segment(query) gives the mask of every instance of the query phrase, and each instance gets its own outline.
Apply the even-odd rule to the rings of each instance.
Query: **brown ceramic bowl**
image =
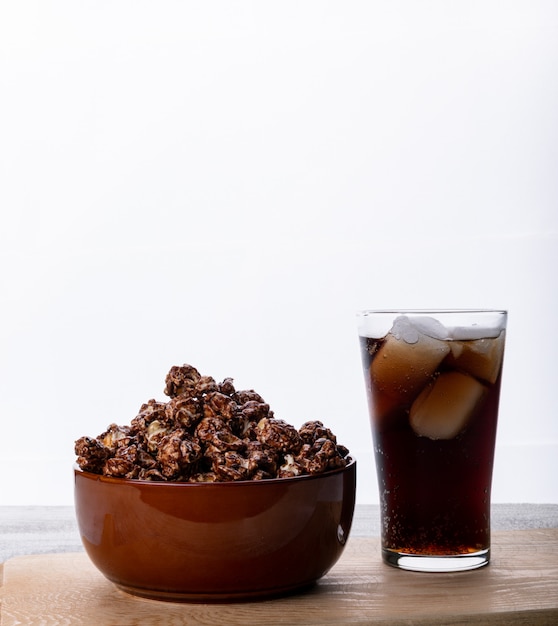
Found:
[[[311,585],[326,573],[340,557],[350,532],[355,504],[356,461],[352,461],[344,468],[319,475],[280,479],[205,484],[152,482],[105,477],[75,469],[75,502],[77,519],[82,542],[92,562],[110,580],[123,590],[139,596],[176,601],[216,602],[254,599],[293,592]]]

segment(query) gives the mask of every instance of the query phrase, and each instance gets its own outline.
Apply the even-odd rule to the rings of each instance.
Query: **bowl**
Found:
[[[327,573],[340,557],[349,535],[354,511],[356,482],[356,461],[351,459],[345,467],[322,474],[254,481],[204,483],[156,482],[107,477],[75,469],[75,508],[81,540],[90,559],[103,575],[124,591],[139,596],[162,600],[200,602],[224,602],[250,600],[296,592],[312,585]]]

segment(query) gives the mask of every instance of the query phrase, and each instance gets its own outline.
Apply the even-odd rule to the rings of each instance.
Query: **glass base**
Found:
[[[490,550],[488,549],[469,554],[447,556],[421,555],[399,552],[383,548],[382,551],[382,556],[385,563],[397,568],[411,571],[424,572],[455,572],[471,570],[479,568],[488,565],[490,558]]]

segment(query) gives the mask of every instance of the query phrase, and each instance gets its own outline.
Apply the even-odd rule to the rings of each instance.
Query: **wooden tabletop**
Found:
[[[16,556],[64,552],[82,552],[83,548],[77,525],[74,506],[0,506],[0,562]],[[493,531],[514,530],[526,530],[542,528],[558,528],[558,503],[497,503],[491,505],[491,527]],[[378,504],[357,504],[350,537],[376,537],[380,535],[380,508]]]
[[[379,538],[352,537],[349,541],[343,556],[330,572],[310,590],[301,594],[273,600],[233,604],[185,604],[161,602],[133,597],[119,590],[96,570],[84,553],[64,553],[21,556],[10,559],[3,564],[3,583],[0,589],[0,626],[13,626],[17,624],[51,626],[70,624],[99,626],[200,625],[286,625],[371,624],[421,626],[479,624],[516,625],[558,625],[558,528],[493,532],[492,563],[487,567],[469,572],[426,574],[397,570],[381,563]]]

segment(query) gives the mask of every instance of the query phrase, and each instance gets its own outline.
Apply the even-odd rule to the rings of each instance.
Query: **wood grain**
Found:
[[[451,574],[429,574],[400,571],[381,564],[378,538],[351,538],[342,559],[314,588],[303,594],[261,602],[216,605],[167,603],[137,598],[120,591],[98,572],[83,553],[73,553],[17,557],[4,563],[0,615],[0,626],[28,625],[56,626],[65,624],[102,626],[197,625],[277,625],[380,624],[396,626],[483,624],[512,625],[558,625],[558,529],[493,532],[493,556],[491,565],[480,570]]]

